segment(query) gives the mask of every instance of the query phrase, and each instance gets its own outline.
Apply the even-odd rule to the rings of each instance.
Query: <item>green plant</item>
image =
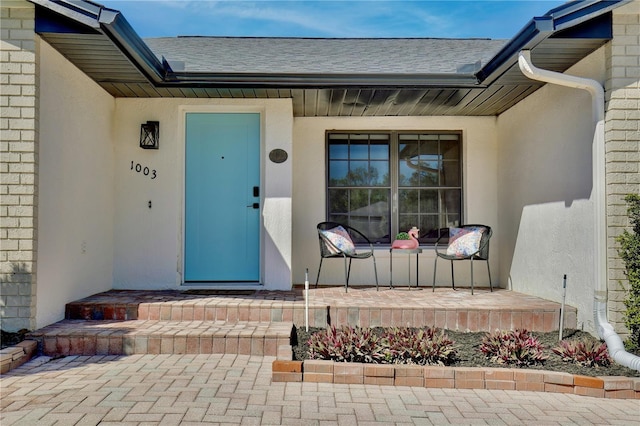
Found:
[[[488,333],[483,337],[480,350],[485,356],[493,362],[517,366],[526,366],[538,364],[543,364],[548,357],[543,354],[543,346],[536,337],[530,335],[528,331],[524,330],[506,331],[497,330],[492,333]]]
[[[627,211],[632,228],[632,233],[625,229],[622,234],[616,238],[620,246],[618,253],[625,265],[625,273],[628,279],[629,283],[628,293],[624,301],[626,309],[625,314],[625,324],[630,334],[625,341],[625,347],[629,350],[636,351],[640,350],[640,195],[636,194],[629,194],[624,198],[628,205]]]
[[[331,360],[343,362],[381,363],[385,357],[379,336],[374,333],[372,329],[356,327],[344,326],[338,328],[331,326],[324,331],[313,335],[309,338],[309,359],[316,359]]]
[[[385,353],[387,362],[402,364],[433,365],[452,365],[457,359],[457,351],[453,343],[442,329],[438,332],[437,328],[431,327],[424,329],[406,328],[393,328],[387,331],[383,337],[383,341],[386,348]]]
[[[397,240],[410,240],[410,237],[408,233],[406,232],[401,232],[397,234],[395,238]]]
[[[569,362],[581,365],[587,367],[608,367],[611,363],[611,359],[608,354],[606,344],[592,339],[580,339],[571,341],[567,340],[560,341],[558,346],[552,349],[553,352],[561,357],[564,362]]]

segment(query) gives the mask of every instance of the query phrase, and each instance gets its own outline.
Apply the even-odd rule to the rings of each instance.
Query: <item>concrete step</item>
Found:
[[[214,354],[219,353],[270,356],[276,356],[280,345],[290,345],[290,339],[293,323],[279,322],[270,323],[260,322],[241,322],[231,323],[223,321],[160,321],[138,320],[124,321],[64,320],[30,333],[29,338],[37,341],[43,355],[54,357],[77,355],[91,356],[96,355],[167,354]]]

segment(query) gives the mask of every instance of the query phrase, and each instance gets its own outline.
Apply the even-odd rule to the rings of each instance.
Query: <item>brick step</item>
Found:
[[[91,356],[96,355],[167,354],[212,354],[219,353],[270,356],[277,356],[278,346],[289,345],[293,323],[279,322],[270,323],[262,322],[242,322],[230,323],[223,321],[161,321],[139,320],[124,321],[64,320],[33,332],[27,337],[37,341],[42,355],[55,357],[75,355]]]
[[[490,309],[479,309],[459,307],[441,307],[435,308],[409,305],[393,307],[385,306],[332,306],[313,304],[309,306],[309,327],[326,327],[329,323],[337,326],[348,325],[365,327],[376,326],[388,327],[393,326],[434,326],[453,330],[472,331],[491,331],[497,329],[511,329],[524,328],[531,331],[549,332],[559,329],[560,311],[558,307],[538,307],[531,309],[512,308]],[[280,322],[293,323],[302,327],[305,323],[305,310],[303,305],[289,302],[265,303],[258,302],[229,302],[215,300],[207,302],[194,302],[188,301],[129,304],[120,306],[106,303],[84,303],[76,302],[67,305],[67,320],[84,320],[124,321],[131,320],[156,321],[210,321],[276,323]],[[565,328],[575,328],[577,319],[575,308],[567,307],[565,314]]]
[[[472,297],[467,290],[453,291],[446,289],[439,289],[435,292],[425,289],[352,289],[346,294],[342,288],[320,288],[309,293],[309,327],[325,327],[329,324],[367,327],[376,326],[431,326],[462,331],[486,331],[522,328],[532,331],[548,332],[559,329],[560,304],[529,296],[503,290],[491,292],[478,290]],[[109,320],[188,321],[265,322],[283,322],[303,326],[305,322],[305,301],[301,291],[256,291],[250,294],[198,294],[176,291],[112,290],[66,304],[66,320]],[[577,328],[577,309],[566,305],[564,328]]]

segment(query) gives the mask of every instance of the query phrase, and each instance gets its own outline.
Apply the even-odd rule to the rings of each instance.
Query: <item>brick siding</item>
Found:
[[[37,159],[38,155],[37,110],[37,45],[34,30],[34,6],[26,1],[8,1],[1,4],[1,33],[0,64],[1,70],[0,89],[0,154],[2,158],[0,173],[0,314],[2,330],[15,331],[24,328],[31,329],[35,328],[35,304],[37,228]]]
[[[607,193],[608,259],[608,310],[609,320],[620,334],[628,333],[624,326],[624,300],[626,293],[623,287],[628,283],[624,273],[624,265],[618,254],[619,244],[615,241],[625,228],[629,229],[626,204],[623,198],[629,193],[640,193],[640,0],[635,1],[613,11],[613,40],[606,46],[607,78],[605,85],[607,97],[605,131]]]

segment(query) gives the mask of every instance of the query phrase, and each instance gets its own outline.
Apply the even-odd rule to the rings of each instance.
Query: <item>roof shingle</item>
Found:
[[[373,39],[283,38],[219,37],[190,37],[151,38],[143,40],[159,58],[164,57],[170,62],[184,62],[186,72],[305,74],[350,74],[419,73],[423,74],[454,73],[471,74],[478,69],[477,63],[486,64],[508,40],[474,39],[435,39],[431,38]]]

